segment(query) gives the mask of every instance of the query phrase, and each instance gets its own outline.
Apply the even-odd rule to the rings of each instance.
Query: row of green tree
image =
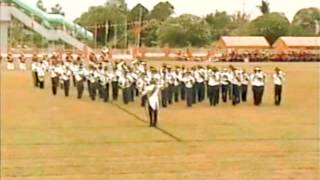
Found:
[[[93,25],[104,25],[107,23],[107,27],[96,28],[97,39],[99,44],[103,45],[108,44],[123,46],[136,43],[143,44],[147,46],[161,46],[168,45],[172,47],[176,47],[195,46],[200,47],[207,46],[216,41],[223,35],[250,35],[265,36],[270,43],[273,43],[278,37],[287,35],[296,36],[315,36],[320,35],[320,9],[316,8],[308,8],[299,10],[294,17],[291,23],[283,13],[273,12],[270,10],[268,2],[262,0],[261,5],[257,6],[261,12],[262,15],[251,21],[248,14],[238,12],[232,15],[227,14],[225,11],[217,11],[202,17],[189,14],[184,14],[177,17],[172,17],[174,10],[173,5],[168,2],[160,2],[154,6],[152,10],[150,11],[140,3],[131,9],[128,9],[125,0],[108,0],[104,5],[90,8],[75,21],[83,26],[95,27]],[[142,28],[137,30],[137,25]]]
[[[125,48],[131,45],[159,46],[182,47],[192,46],[197,47],[203,47],[210,46],[222,36],[226,35],[251,36],[265,36],[268,41],[272,44],[278,37],[287,35],[294,36],[320,36],[320,9],[314,7],[302,9],[297,12],[291,23],[283,13],[273,12],[270,10],[268,2],[262,0],[260,5],[256,6],[261,10],[261,16],[251,20],[248,14],[241,12],[237,12],[231,15],[223,11],[217,11],[202,17],[197,16],[190,14],[184,14],[177,17],[172,17],[175,9],[173,5],[168,2],[160,2],[154,6],[150,11],[140,3],[131,9],[128,8],[125,0],[107,0],[104,5],[91,7],[78,18],[74,21],[87,28],[95,34],[95,41],[90,45],[95,46],[105,46],[121,48]],[[56,5],[57,13],[63,14],[62,6]],[[40,0],[37,4],[39,8],[46,10]]]

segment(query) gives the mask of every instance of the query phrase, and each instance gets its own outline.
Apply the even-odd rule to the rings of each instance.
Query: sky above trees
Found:
[[[230,14],[240,11],[245,10],[246,13],[250,14],[252,20],[253,19],[262,14],[260,12],[256,7],[261,4],[261,0],[168,0],[175,8],[175,12],[174,16],[178,16],[182,14],[188,13],[200,16],[204,16],[208,14],[217,10],[221,11],[225,11]],[[45,7],[51,7],[58,3],[62,6],[67,18],[74,19],[80,16],[84,12],[91,6],[103,5],[107,0],[81,0],[81,3],[74,3],[77,1],[71,0],[43,0]],[[291,21],[293,17],[298,10],[302,8],[312,7],[316,7],[320,8],[319,0],[267,0],[270,4],[270,9],[276,12],[283,12],[288,18]],[[140,3],[150,10],[155,5],[159,2],[165,0],[126,0],[129,8],[133,8],[136,4]],[[30,3],[35,5],[38,0],[24,0]]]

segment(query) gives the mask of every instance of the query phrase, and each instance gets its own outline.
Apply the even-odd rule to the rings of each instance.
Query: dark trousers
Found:
[[[173,84],[169,84],[168,89],[167,95],[168,103],[171,104],[172,104],[173,100],[174,85]]]
[[[179,102],[179,95],[180,89],[180,85],[177,85],[173,86],[174,101],[177,102]]]
[[[210,89],[208,84],[207,83],[206,90],[206,96],[209,100],[210,93]]]
[[[139,91],[137,87],[136,82],[134,82],[133,85],[133,90],[134,96],[138,97],[139,95]]]
[[[186,97],[186,103],[188,107],[191,107],[194,101],[194,89],[193,87],[189,88],[186,87],[185,89]]]
[[[237,84],[232,84],[232,104],[235,105],[239,104],[240,102],[240,86],[236,85]]]
[[[119,93],[118,86],[118,81],[112,81],[112,94],[113,100],[117,100],[118,98],[118,91]]]
[[[136,85],[132,84],[129,89],[130,90],[129,93],[129,100],[132,102],[134,102],[135,92],[135,86]]]
[[[230,86],[228,88],[229,100],[232,100],[233,94],[233,87],[231,83],[230,82],[228,86]]]
[[[222,86],[221,84],[221,88],[222,100],[223,102],[227,102],[227,98],[229,87],[228,83],[227,85],[223,84]]]
[[[70,80],[64,80],[64,93],[67,98],[69,95],[70,84]]]
[[[158,114],[158,110],[156,110],[152,109],[150,105],[148,105],[149,117],[150,123],[150,127],[153,127],[151,126],[155,127],[157,126],[157,122],[158,118],[157,120],[158,116],[157,118]]]
[[[195,104],[196,102],[197,95],[195,94],[197,94],[196,89],[196,85],[194,85],[192,89],[193,98],[192,99],[192,103]]]
[[[123,88],[122,90],[122,94],[123,102],[124,104],[128,104],[129,102],[129,88]]]
[[[204,82],[200,83],[196,83],[195,86],[197,99],[195,99],[199,102],[202,102],[204,100],[205,96],[205,87]]]
[[[109,100],[109,83],[106,83],[104,87],[103,94],[103,98],[104,102],[108,102]]]
[[[168,99],[168,87],[165,87],[165,88],[161,90],[161,99],[162,107],[167,107]]]
[[[78,80],[76,86],[77,84],[77,98],[80,99],[81,99],[83,94],[84,88],[84,81],[82,80],[79,81]]]
[[[254,105],[259,105],[261,104],[264,90],[264,86],[252,86],[253,95],[254,101]]]
[[[88,91],[89,96],[91,96],[91,83],[88,79],[87,81],[87,85]]]
[[[74,75],[72,75],[73,85],[75,88],[76,86],[76,80]]]
[[[36,72],[32,72],[33,82],[35,87],[38,87],[39,85],[38,73],[35,71]]]
[[[147,100],[147,95],[143,95],[142,97],[141,95],[141,107],[145,107]]]
[[[241,87],[241,98],[243,102],[246,102],[247,100],[247,93],[248,85],[244,84],[242,84]]]
[[[275,91],[274,89],[275,94],[274,99],[275,101],[275,105],[280,105],[281,103],[282,89],[282,85],[275,85],[274,87]]]
[[[185,84],[182,82],[180,86],[180,88],[181,100],[185,100],[185,95],[186,97],[185,93],[186,94],[185,90],[186,92],[185,88],[186,90]]]
[[[199,102],[200,100],[200,83],[195,83],[194,90],[195,90],[194,95],[195,93],[194,98],[194,102]]]
[[[57,94],[57,90],[59,85],[59,78],[57,77],[51,77],[52,88],[52,92],[54,96],[55,95]]]
[[[209,86],[208,84],[207,89],[207,95],[209,102],[210,106],[213,106],[213,86]]]
[[[39,81],[39,87],[40,89],[44,89],[44,81]]]
[[[98,83],[96,82],[90,82],[90,96],[93,101],[96,99],[97,89]]]
[[[220,86],[219,85],[215,85],[214,87],[213,85],[213,104],[214,106],[218,104],[219,104],[220,92]]]
[[[99,98],[104,99],[105,89],[104,85],[99,82],[97,84],[98,94],[99,92]]]
[[[219,102],[219,96],[220,92],[219,92],[220,90],[219,85],[214,85],[216,86],[208,86],[208,97],[210,105],[211,106],[216,106]]]
[[[59,80],[60,85],[60,89],[64,89],[64,85],[63,81],[61,81]]]

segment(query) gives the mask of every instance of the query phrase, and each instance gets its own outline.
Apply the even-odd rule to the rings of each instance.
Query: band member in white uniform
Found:
[[[97,92],[98,82],[99,74],[96,67],[95,66],[91,66],[91,71],[90,69],[88,77],[90,89],[89,87],[88,91],[89,89],[89,94],[92,100],[95,101]]]
[[[174,81],[173,92],[174,100],[175,102],[179,102],[179,95],[181,90],[179,89],[181,88],[180,85],[181,77],[182,79],[181,74],[180,67],[178,66],[176,66],[176,68],[174,72],[172,74]]]
[[[208,70],[208,94],[209,102],[210,106],[216,106],[219,102],[219,97],[220,75],[217,68],[215,67],[213,67]]]
[[[240,103],[240,95],[241,79],[241,73],[238,69],[234,68],[233,67],[231,76],[232,92],[232,105],[236,105]]]
[[[19,69],[23,71],[26,71],[27,70],[26,61],[26,60],[23,54],[21,54],[19,58]]]
[[[142,73],[140,77],[138,79],[136,83],[137,88],[139,92],[139,94],[141,94],[141,107],[145,107],[146,102],[147,100],[147,96],[145,95],[143,95],[140,93],[144,92],[145,87],[148,85],[147,82],[146,78],[146,74],[144,73]]]
[[[249,81],[250,77],[249,79],[249,76],[244,69],[243,69],[241,73],[241,100],[244,102],[248,101],[247,100],[247,92]]]
[[[195,76],[196,82],[195,86],[196,102],[202,102],[204,100],[205,96],[205,72],[203,67],[199,65],[197,70],[195,72]]]
[[[119,69],[118,71],[116,67],[114,67],[112,73],[109,75],[111,75],[110,79],[111,77],[112,93],[112,98],[113,100],[117,100],[118,99],[119,89]]]
[[[39,84],[40,89],[44,89],[45,77],[46,67],[43,62],[44,61],[40,61],[39,65],[38,65],[36,70],[37,72]]]
[[[77,89],[77,98],[80,99],[81,99],[83,94],[84,88],[84,84],[86,77],[86,76],[88,72],[83,68],[83,64],[81,62],[78,69],[75,73],[75,77]]]
[[[9,53],[7,57],[7,69],[10,70],[14,70],[15,68],[14,64],[14,60],[11,53]]]
[[[49,68],[50,75],[51,79],[52,87],[52,91],[53,95],[56,95],[57,93],[57,91],[59,83],[59,77],[61,72],[59,66],[58,67],[56,59],[53,59],[52,64]]]
[[[264,91],[264,88],[266,80],[266,74],[263,72],[262,72],[260,67],[256,67],[254,70],[254,72],[251,76],[250,78],[251,80],[253,95],[254,101],[254,105],[258,106],[262,103],[262,99]]]
[[[229,73],[226,67],[225,69],[224,67],[223,72],[221,72],[221,88],[222,100],[223,102],[227,102],[228,97],[227,99],[229,88]]]
[[[184,84],[185,84],[185,88],[186,98],[187,107],[191,107],[193,103],[194,99],[193,101],[194,95],[194,90],[195,78],[192,76],[191,71],[187,71],[182,80],[183,80]]]
[[[159,102],[159,98],[160,88],[157,84],[155,80],[151,80],[151,81],[150,85],[146,87],[144,92],[143,93],[143,94],[147,94],[148,101],[148,109],[149,113],[150,127],[157,127],[158,118],[159,108],[160,107]]]
[[[119,78],[119,87],[121,88],[122,92],[123,103],[126,104],[130,103],[129,102],[129,89],[131,85],[129,81],[129,79],[127,79],[127,76],[128,72],[126,71],[124,71],[123,75],[120,75]]]
[[[276,67],[275,69],[275,73],[273,74],[274,90],[274,94],[275,92],[274,97],[275,105],[279,106],[281,104],[282,94],[282,87],[286,77],[286,75],[280,68]]]
[[[64,93],[67,98],[69,95],[70,84],[70,80],[72,75],[72,72],[70,68],[68,67],[70,66],[65,66],[62,72],[62,74],[61,78],[63,79],[64,84],[63,88],[64,86]]]
[[[173,103],[174,89],[174,78],[172,70],[170,66],[167,66],[167,68],[166,79],[168,83],[168,87],[167,96],[168,104],[172,104]]]
[[[31,67],[33,82],[35,87],[38,87],[39,85],[39,81],[37,72],[37,68],[39,64],[38,59],[38,58],[35,54],[32,58],[32,62]]]
[[[106,66],[104,68],[104,93],[103,98],[104,102],[108,102],[109,100],[109,91],[111,79],[112,70],[108,70],[110,69]]]

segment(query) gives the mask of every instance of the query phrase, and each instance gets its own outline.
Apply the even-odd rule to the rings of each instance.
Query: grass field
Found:
[[[279,66],[287,72],[287,80],[284,90],[283,104],[279,107],[273,106],[273,86],[270,77],[265,92],[263,105],[259,107],[253,107],[251,89],[249,93],[249,102],[235,107],[230,104],[221,104],[217,107],[209,107],[207,100],[189,109],[182,102],[161,110],[159,129],[149,128],[144,111],[139,105],[140,99],[136,103],[125,106],[121,101],[109,103],[95,102],[90,101],[86,90],[84,99],[78,101],[75,97],[75,89],[72,90],[71,97],[65,98],[62,91],[58,91],[58,96],[54,97],[51,93],[49,79],[44,90],[37,89],[32,86],[31,72],[1,71],[1,177],[8,180],[19,179],[65,179],[69,180],[78,179],[193,179],[260,179],[293,179],[312,180],[319,179],[320,168],[319,145],[319,106],[320,79],[319,64],[313,63],[282,63],[278,64],[270,63],[260,64],[264,70],[270,74],[275,66]],[[239,67],[246,67],[250,71],[255,64],[234,64]],[[217,64],[218,68],[229,64]],[[161,63],[149,62],[155,66]]]

